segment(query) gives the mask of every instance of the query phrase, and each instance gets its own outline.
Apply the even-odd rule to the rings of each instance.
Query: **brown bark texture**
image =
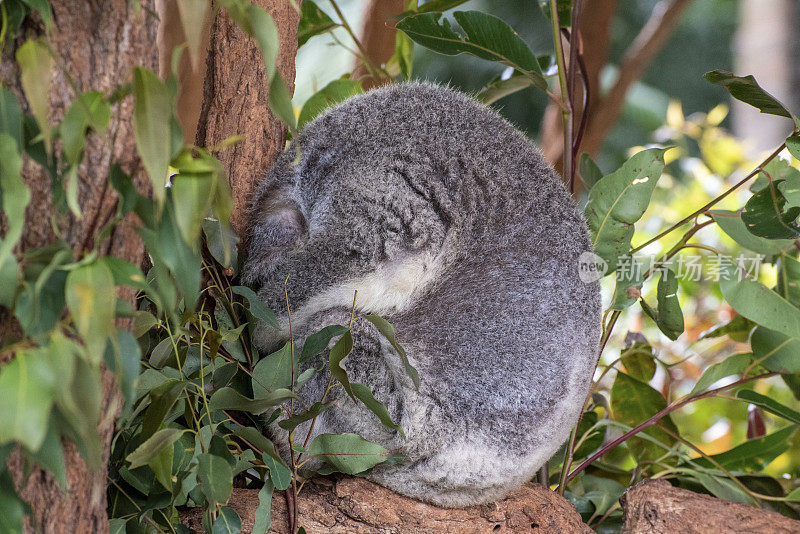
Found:
[[[68,73],[78,92],[97,90],[109,93],[117,86],[132,81],[132,66],[139,65],[152,69],[157,67],[157,54],[154,46],[157,22],[153,15],[153,0],[141,0],[140,10],[127,0],[62,0],[52,3],[54,28],[47,36],[57,58],[49,91],[51,124],[60,121],[77,93],[67,77]],[[105,444],[103,468],[90,472],[72,443],[64,443],[68,488],[65,494],[50,475],[35,467],[29,473],[23,468],[21,454],[15,453],[9,461],[9,466],[23,498],[32,505],[35,515],[33,529],[42,532],[107,532],[105,461],[121,403],[112,374],[106,371],[102,377],[104,414],[98,429]],[[111,164],[116,162],[130,175],[141,194],[149,191],[149,181],[143,170],[136,152],[132,126],[133,98],[129,96],[113,106],[110,125],[103,138],[92,133],[87,140],[84,159],[79,169],[78,199],[83,215],[80,219],[71,215],[57,216],[61,237],[73,247],[77,256],[93,248],[96,234],[115,212],[116,193],[107,180]],[[26,157],[23,166],[23,177],[33,196],[26,212],[24,231],[19,248],[23,251],[49,244],[56,239],[51,224],[53,212],[50,179],[45,170]],[[99,252],[140,264],[143,257],[143,246],[134,231],[133,221],[126,221],[101,243]],[[6,47],[0,68],[0,81],[20,97],[21,87],[14,57],[15,49],[24,43],[26,38],[45,34],[44,25],[30,21],[12,46]],[[11,319],[3,317],[0,331],[15,332]]]
[[[570,534],[575,533],[588,534],[592,532],[582,521],[572,504],[541,485],[527,484],[496,503],[461,509],[445,509],[410,499],[360,478],[344,477],[340,478],[317,478],[307,483],[298,497],[298,525],[303,526],[308,534],[409,534],[432,533],[442,534],[529,533],[533,534],[556,533]],[[242,517],[242,533],[252,532],[254,512],[258,504],[257,490],[236,489],[227,503]],[[276,534],[289,532],[285,500],[280,492],[275,493],[272,504],[272,526],[269,532]],[[195,508],[180,514],[183,524],[196,529],[200,528],[203,509]]]
[[[629,489],[620,500],[623,506],[624,516],[623,534],[671,534],[675,533],[696,534],[737,534],[746,532],[753,534],[786,534],[800,532],[800,521],[793,520],[775,512],[760,509],[749,505],[730,502],[675,487],[663,480],[647,480]]]
[[[209,45],[203,102],[197,130],[196,145],[203,147],[211,147],[232,136],[243,135],[244,140],[229,148],[220,151],[217,155],[226,171],[233,190],[233,208],[232,225],[238,234],[243,236],[246,226],[247,206],[255,185],[265,174],[285,145],[286,127],[271,111],[268,102],[269,92],[263,60],[255,41],[237,26],[224,11],[219,11],[212,25]],[[277,62],[277,70],[293,92],[299,15],[289,0],[256,0],[252,3],[264,8],[273,18],[278,28],[280,46]]]
[[[395,26],[397,21],[392,18],[404,11],[406,0],[370,0],[365,15],[360,40],[366,54],[372,64],[378,67],[385,65],[394,54],[396,31]],[[376,87],[380,82],[371,77],[362,61],[357,58],[352,76],[353,79],[361,79],[364,90]]]

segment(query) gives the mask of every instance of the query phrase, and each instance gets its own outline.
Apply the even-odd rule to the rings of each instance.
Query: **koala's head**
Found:
[[[285,283],[294,327],[315,312],[336,307],[350,308],[357,290],[359,311],[387,314],[407,306],[412,292],[420,289],[432,276],[450,224],[447,189],[444,180],[435,179],[447,174],[417,149],[402,151],[414,134],[410,127],[400,128],[385,127],[373,132],[366,131],[367,109],[358,100],[335,108],[306,127],[295,141],[300,148],[290,147],[280,157],[263,182],[259,184],[251,205],[248,232],[248,258],[241,277],[280,316],[286,317]]]

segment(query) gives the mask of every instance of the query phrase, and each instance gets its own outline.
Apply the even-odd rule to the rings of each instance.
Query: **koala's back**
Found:
[[[594,369],[600,326],[599,284],[584,284],[578,278],[578,256],[591,248],[585,224],[562,183],[525,136],[491,110],[450,89],[424,84],[406,84],[380,89],[349,100],[312,122],[299,137],[301,160],[294,166],[295,150],[289,149],[272,171],[253,207],[256,221],[268,193],[286,195],[302,214],[301,238],[287,250],[274,246],[262,236],[275,232],[267,222],[254,224],[248,277],[263,284],[261,294],[274,305],[278,299],[265,287],[289,273],[295,281],[290,293],[298,295],[298,316],[310,333],[347,309],[357,288],[359,312],[380,313],[395,325],[398,337],[422,377],[419,392],[413,389],[391,348],[368,328],[356,333],[356,346],[346,365],[352,379],[368,384],[406,430],[407,440],[388,432],[364,409],[354,405],[330,413],[317,431],[358,432],[387,446],[403,447],[409,459],[405,465],[375,470],[370,477],[402,493],[451,507],[489,501],[528,479],[559,447],[576,421]]]

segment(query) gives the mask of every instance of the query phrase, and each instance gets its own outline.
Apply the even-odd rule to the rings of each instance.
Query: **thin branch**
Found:
[[[770,372],[750,377],[743,378],[727,385],[676,401],[614,440],[604,446],[584,461],[565,478],[565,485],[593,462],[607,453],[616,446],[624,442],[631,437],[648,428],[657,424],[657,422],[674,411],[692,402],[708,397],[714,396],[721,392],[758,379],[770,377],[778,374]]]
[[[662,0],[655,7],[650,18],[628,49],[619,68],[619,73],[616,82],[595,108],[588,134],[586,143],[591,153],[596,152],[615,123],[623,107],[628,90],[639,79],[672,34],[679,21],[681,16],[693,0]]]

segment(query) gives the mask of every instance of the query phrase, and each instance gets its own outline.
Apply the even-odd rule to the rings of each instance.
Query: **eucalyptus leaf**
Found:
[[[661,273],[657,288],[657,297],[658,307],[657,324],[660,330],[668,337],[672,340],[676,340],[684,331],[684,321],[682,311],[677,297],[678,283],[678,279],[674,272],[670,269],[664,268]]]
[[[741,216],[742,220],[748,231],[756,236],[769,239],[794,239],[800,236],[800,227],[797,223],[797,219],[800,214],[800,207],[793,207],[787,206],[787,201],[780,188],[784,181],[769,182],[768,186],[755,193],[747,202]]]
[[[282,491],[288,488],[291,483],[291,472],[287,466],[278,458],[265,452],[262,456],[262,459],[269,470],[271,481],[275,488]]]
[[[736,375],[740,375],[747,367],[751,363],[753,358],[751,354],[744,353],[729,356],[721,362],[711,365],[706,369],[689,394],[691,396],[698,394],[708,389],[711,385],[720,380],[729,376]]]
[[[792,409],[782,404],[770,397],[765,396],[748,389],[742,389],[736,393],[736,398],[758,406],[768,412],[783,418],[795,424],[800,424],[800,412]]]
[[[515,93],[534,85],[533,81],[528,77],[518,72],[514,72],[511,76],[507,78],[500,76],[491,81],[478,92],[476,99],[481,102],[488,105],[493,103],[507,96]]]
[[[591,189],[603,176],[602,172],[588,153],[583,153],[580,158],[578,170],[579,174],[587,189]]]
[[[611,391],[611,405],[614,419],[628,426],[633,427],[648,419],[665,408],[667,404],[663,396],[649,385],[624,373],[618,372]],[[664,451],[648,443],[640,437],[633,436],[626,442],[640,463],[654,460],[662,456]],[[656,427],[651,427],[643,431],[662,443],[670,445],[674,443],[674,438],[663,430]],[[661,424],[666,426],[677,433],[677,429],[668,415],[659,420]]]
[[[755,358],[769,371],[783,373],[800,373],[800,340],[761,326],[759,326],[753,331],[750,341]]]
[[[355,401],[355,398],[346,372],[341,366],[341,362],[352,352],[353,346],[353,340],[352,333],[348,330],[334,345],[330,350],[329,363],[330,372],[331,376],[341,384],[349,396]]]
[[[547,83],[542,74],[538,59],[513,29],[500,19],[491,15],[475,11],[454,12],[454,17],[465,33],[464,37],[453,31],[447,19],[441,19],[441,13],[423,13],[406,17],[397,24],[396,28],[402,31],[419,44],[439,53],[450,55],[465,53],[487,60],[499,62],[521,72],[529,78],[535,86],[542,90],[547,90]]]
[[[747,228],[744,222],[742,221],[740,212],[723,210],[711,210],[706,212],[723,231],[739,245],[749,250],[760,254],[769,255],[777,254],[786,249],[792,246],[793,241],[789,239],[768,239],[754,235]]]
[[[230,496],[232,491],[233,473],[230,465],[224,458],[207,453],[202,453],[197,456],[198,465],[197,470],[197,475],[201,490],[210,504],[225,504]]]
[[[400,357],[407,375],[412,381],[415,388],[419,390],[420,381],[418,372],[411,363],[405,351],[397,341],[394,327],[387,321],[383,318],[377,315],[364,315],[363,318],[373,324],[381,334],[392,346]]]
[[[345,327],[340,325],[330,325],[325,327],[321,330],[307,337],[304,343],[299,362],[302,362],[315,357],[327,349],[330,342],[333,338],[344,334],[349,330]]]
[[[28,40],[16,50],[16,58],[20,71],[20,82],[30,109],[39,127],[47,153],[51,153],[52,145],[52,130],[49,119],[49,91],[54,62],[48,46],[44,40]]]
[[[734,98],[757,108],[763,113],[786,117],[795,121],[796,128],[800,128],[800,119],[793,116],[785,106],[769,93],[760,87],[752,75],[744,76],[737,76],[726,70],[714,70],[705,74],[704,78],[711,83],[725,87]]]
[[[77,329],[87,348],[90,359],[95,363],[99,363],[105,351],[106,339],[115,332],[114,317],[114,309],[116,297],[114,278],[106,263],[99,261],[94,261],[70,272],[67,277],[66,284],[66,301]]]
[[[245,286],[234,286],[231,288],[234,293],[244,297],[247,301],[249,306],[248,309],[253,316],[276,328],[279,327],[275,314],[269,307],[264,304],[253,290]]]
[[[271,526],[271,512],[272,498],[275,487],[271,480],[267,478],[258,493],[258,505],[254,513],[254,522],[252,534],[266,534],[269,530]]]
[[[5,233],[0,242],[0,265],[4,265],[11,256],[13,248],[21,238],[25,219],[25,210],[30,201],[31,195],[21,176],[22,166],[22,159],[15,140],[7,133],[0,133],[0,198],[6,222]]]
[[[12,137],[16,143],[17,149],[21,150],[23,146],[23,114],[19,103],[15,95],[7,87],[0,87],[0,133],[5,133]]]
[[[313,95],[305,102],[299,115],[297,127],[301,128],[321,114],[327,109],[355,95],[363,93],[362,83],[358,80],[353,80],[345,78],[341,78],[332,81],[322,89]]]
[[[49,360],[41,350],[18,352],[15,358],[0,367],[0,396],[3,400],[3,408],[0,412],[0,444],[17,441],[31,451],[37,451],[42,445],[47,435],[49,417],[54,398],[55,381],[61,379],[54,372]]]
[[[255,400],[247,398],[232,388],[228,387],[224,387],[214,392],[209,401],[209,408],[213,410],[232,410],[248,412],[255,415],[259,415],[291,398],[297,398],[289,389],[277,389],[271,392],[264,397]]]
[[[332,403],[315,402],[309,409],[305,411],[282,420],[277,423],[279,427],[287,431],[293,430],[302,423],[315,418],[332,406]]]
[[[147,464],[157,457],[157,455],[173,445],[183,434],[187,430],[176,428],[166,428],[158,431],[141,444],[131,453],[125,458],[130,464],[129,469],[133,469]]]
[[[649,204],[652,193],[664,168],[664,149],[649,149],[638,152],[627,161],[617,171],[600,179],[590,191],[585,213],[592,235],[592,244],[596,253],[608,263],[608,273],[613,272],[617,267],[619,259],[629,252],[634,231],[634,223],[641,218]]]
[[[797,431],[798,425],[790,425],[768,435],[757,438],[750,439],[722,453],[711,455],[712,459],[727,469],[741,471],[761,471],[771,462],[789,448],[791,436]],[[716,467],[713,463],[705,458],[697,458],[692,463],[711,469]]]
[[[310,456],[318,457],[323,460],[337,471],[347,474],[358,474],[366,471],[387,459],[390,453],[381,446],[370,442],[355,434],[320,434],[312,440],[308,447]]]
[[[301,5],[301,14],[298,31],[298,47],[303,46],[310,38],[330,31],[341,25],[336,23],[323,11],[318,7],[316,3],[310,0],[304,0]]]
[[[351,383],[351,389],[354,395],[371,411],[375,414],[383,425],[398,432],[405,440],[405,435],[401,427],[393,421],[387,407],[381,402],[375,398],[371,389],[363,383]]]
[[[292,384],[293,368],[292,370],[293,350],[291,342],[287,342],[282,348],[271,354],[262,357],[255,366],[252,373],[252,386],[255,399],[268,398],[270,393],[281,388],[289,388]]]
[[[210,7],[208,0],[177,0],[176,2],[181,21],[182,28],[185,36],[188,50],[195,72],[200,72],[201,61],[204,61],[205,51],[201,49],[203,41],[203,33],[207,12]]]
[[[140,67],[134,67],[134,93],[135,97],[134,120],[134,132],[137,148],[143,164],[153,184],[153,194],[159,202],[163,202],[170,158],[170,121],[172,117],[172,100],[166,85],[158,77],[155,73]]]

